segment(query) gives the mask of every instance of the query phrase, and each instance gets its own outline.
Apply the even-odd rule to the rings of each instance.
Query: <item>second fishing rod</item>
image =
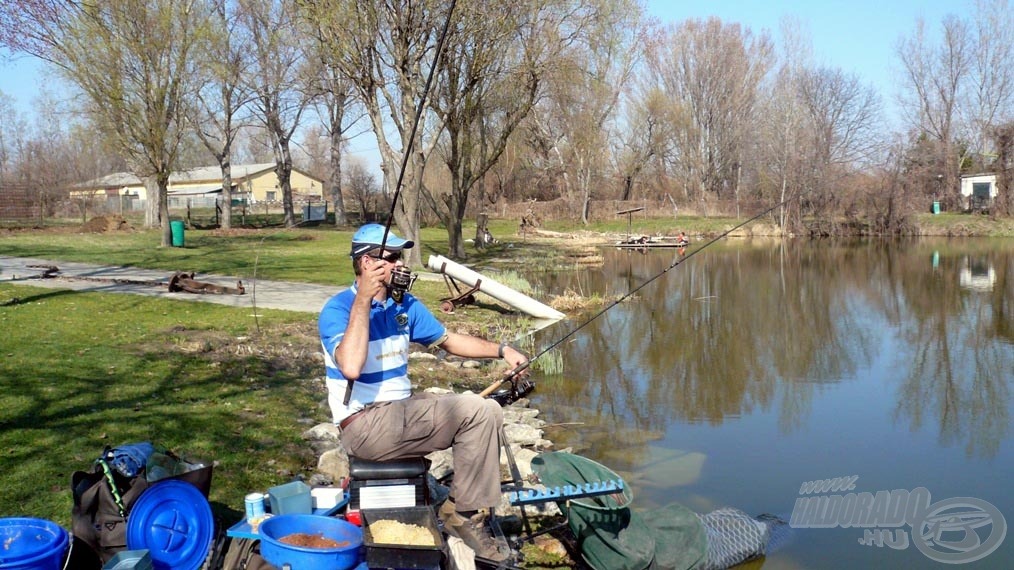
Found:
[[[632,296],[670,271],[694,257],[715,243],[727,237],[737,230],[761,218],[799,198],[804,192],[799,192],[708,240],[701,246],[680,257],[657,273],[618,298],[534,355],[525,363],[511,370],[480,393],[484,397],[493,397],[503,404],[508,404],[530,393],[534,388],[534,384],[524,372],[532,363],[576,334],[605,313]]]

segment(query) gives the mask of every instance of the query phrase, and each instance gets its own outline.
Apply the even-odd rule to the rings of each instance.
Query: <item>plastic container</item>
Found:
[[[366,549],[366,560],[369,567],[402,570],[426,569],[439,570],[444,551],[446,547],[443,537],[439,530],[436,517],[432,508],[428,506],[387,509],[363,509],[360,514],[362,519],[364,542]],[[430,546],[378,543],[372,536],[370,525],[381,520],[393,520],[406,524],[422,526],[430,531],[434,544]]]
[[[330,509],[335,508],[344,496],[344,490],[339,487],[319,487],[311,489],[311,495],[314,509]]]
[[[171,239],[171,243],[172,247],[184,247],[185,241],[185,225],[183,221],[170,221]]]
[[[291,514],[270,517],[261,522],[258,530],[261,540],[261,556],[269,563],[279,569],[287,564],[294,569],[310,569],[347,570],[360,564],[363,535],[361,529],[341,519],[317,515]],[[293,534],[321,535],[338,543],[342,546],[330,548],[317,548],[287,544],[279,540]]]
[[[291,514],[312,514],[312,503],[311,488],[301,481],[292,481],[292,482],[270,488],[268,492],[271,512],[276,515]]]
[[[103,566],[103,570],[154,570],[153,562],[150,553],[146,548],[139,550],[128,550],[119,552],[114,556]]]
[[[158,570],[198,570],[205,563],[214,535],[214,520],[210,505],[199,489],[190,483],[172,479],[156,483],[146,489],[132,506],[127,520],[126,545],[129,550],[149,550],[153,565]]]
[[[61,570],[70,540],[70,535],[65,529],[53,522],[43,519],[17,517],[13,518],[0,518],[0,570]]]

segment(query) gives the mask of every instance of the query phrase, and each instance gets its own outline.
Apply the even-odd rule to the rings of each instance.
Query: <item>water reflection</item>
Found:
[[[959,283],[964,288],[977,291],[986,292],[993,290],[996,280],[996,275],[995,270],[989,258],[981,256],[965,256],[965,266],[961,269]]]
[[[652,461],[651,441],[659,439],[672,424],[721,425],[731,419],[758,413],[776,413],[781,434],[795,434],[810,418],[812,403],[826,386],[882,378],[891,383],[896,400],[893,421],[914,430],[937,425],[939,446],[963,446],[969,456],[993,457],[1009,435],[1014,326],[1012,274],[1014,247],[1009,241],[959,253],[918,243],[720,243],[693,257],[598,318],[562,346],[566,371],[561,377],[542,379],[536,401],[551,414],[551,421],[568,427],[551,435],[563,444],[599,457],[609,457],[614,468],[636,470]],[[672,252],[606,251],[603,268],[565,274],[528,276],[546,290],[621,295],[650,280],[679,258]],[[540,342],[546,345],[584,321],[579,317],[541,332]],[[978,283],[987,278],[990,288],[967,285],[966,271]]]

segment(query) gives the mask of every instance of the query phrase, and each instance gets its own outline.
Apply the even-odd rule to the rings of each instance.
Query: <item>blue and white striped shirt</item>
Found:
[[[335,424],[370,403],[403,399],[411,396],[411,385],[408,375],[409,342],[431,346],[440,342],[446,337],[446,329],[421,302],[406,292],[400,304],[388,298],[384,304],[372,300],[369,322],[369,338],[367,358],[360,376],[353,384],[352,396],[347,407],[343,403],[347,382],[334,360],[334,351],[344,336],[357,289],[355,285],[330,298],[321,311],[318,324],[325,362],[330,405]]]

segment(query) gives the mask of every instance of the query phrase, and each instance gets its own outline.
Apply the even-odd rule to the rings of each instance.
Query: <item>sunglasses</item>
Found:
[[[395,263],[401,259],[401,251],[394,251],[381,255],[371,255],[367,256],[377,260],[382,260],[389,263]]]

